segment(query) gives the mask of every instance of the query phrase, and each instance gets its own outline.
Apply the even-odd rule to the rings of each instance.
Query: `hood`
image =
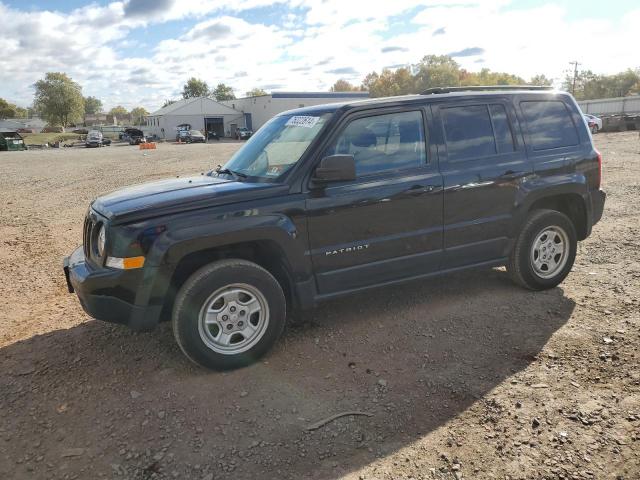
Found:
[[[288,192],[288,186],[280,184],[266,183],[240,182],[206,175],[162,180],[138,185],[122,189],[97,198],[92,204],[93,209],[114,223],[120,223],[134,221],[191,210],[256,199],[281,194]]]

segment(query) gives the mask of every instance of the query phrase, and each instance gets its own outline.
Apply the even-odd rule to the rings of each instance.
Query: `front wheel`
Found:
[[[219,370],[233,369],[253,363],[268,351],[280,336],[285,326],[286,312],[285,296],[279,283],[268,271],[254,263],[237,259],[230,259],[212,263],[195,272],[184,284],[177,295],[173,311],[173,330],[177,343],[188,358],[194,362],[207,368]]]
[[[517,238],[509,259],[507,269],[511,277],[517,284],[532,290],[541,290],[553,288],[562,282],[569,273],[574,263],[577,246],[577,238],[574,225],[568,217],[559,211],[542,209],[531,212],[527,218]]]

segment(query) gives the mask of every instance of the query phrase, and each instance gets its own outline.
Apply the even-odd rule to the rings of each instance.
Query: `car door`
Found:
[[[428,273],[439,269],[442,246],[442,180],[434,156],[428,153],[426,137],[427,112],[420,106],[411,109],[381,110],[360,112],[348,118],[334,136],[323,156],[338,154],[353,155],[356,163],[356,181],[317,186],[311,185],[306,203],[310,252],[315,274],[317,291],[321,295],[328,295]]]
[[[447,269],[493,261],[504,257],[508,254],[510,231],[514,214],[522,196],[522,186],[528,176],[532,174],[532,165],[527,157],[512,103],[500,98],[490,97],[482,101],[473,100],[462,102],[440,104],[434,109],[441,135],[439,142],[439,161],[444,184],[444,249],[443,268]]]

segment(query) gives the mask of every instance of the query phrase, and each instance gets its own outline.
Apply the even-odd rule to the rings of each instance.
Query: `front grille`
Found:
[[[92,231],[94,223],[91,217],[90,213],[87,213],[84,223],[83,230],[83,249],[86,260],[90,258],[91,246]]]

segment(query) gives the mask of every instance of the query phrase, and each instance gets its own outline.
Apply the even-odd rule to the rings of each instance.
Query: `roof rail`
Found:
[[[551,90],[555,87],[547,86],[519,85],[494,85],[492,86],[474,86],[452,87],[440,87],[430,88],[421,92],[421,95],[438,94],[469,91],[499,91],[522,90],[540,91],[541,90]]]

